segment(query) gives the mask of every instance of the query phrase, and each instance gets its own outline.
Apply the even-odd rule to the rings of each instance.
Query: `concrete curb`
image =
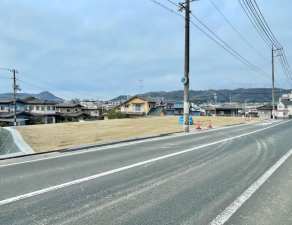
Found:
[[[69,151],[80,150],[90,148],[105,146],[110,145],[122,143],[124,143],[128,142],[141,140],[153,138],[165,136],[174,133],[170,133],[168,134],[152,135],[148,136],[138,137],[125,139],[114,141],[104,142],[93,144],[85,145],[70,147],[64,150],[60,150],[58,151],[64,152]]]
[[[8,130],[11,134],[13,138],[13,140],[16,145],[19,149],[19,150],[25,154],[34,154],[35,152],[22,138],[18,131],[15,130],[9,127],[4,127],[4,129]]]
[[[175,132],[163,134],[146,136],[142,137],[138,137],[120,140],[114,141],[104,142],[92,144],[76,146],[63,149],[60,149],[47,152],[42,152],[38,153],[33,151],[24,141],[22,138],[21,138],[24,143],[34,152],[28,154],[31,156],[32,155],[38,155],[52,153],[58,153],[56,152],[62,153],[66,152],[82,150],[84,149],[98,147],[106,146],[116,144],[142,140],[147,139],[166,136],[178,133],[183,133],[183,131],[179,131],[181,132]],[[205,128],[200,129],[202,130],[191,129],[189,130],[193,133],[198,132],[202,132],[223,127],[226,127],[240,125],[245,124],[249,124],[244,122],[243,123],[239,123],[235,124],[221,126],[219,127],[215,127],[211,129]],[[1,158],[0,156],[0,160],[12,158],[24,157],[27,156],[27,152],[26,154],[12,155],[8,158]],[[255,123],[260,121],[254,121],[250,123]],[[9,127],[9,131],[11,130],[16,131],[10,128]],[[20,135],[17,131],[16,132]]]

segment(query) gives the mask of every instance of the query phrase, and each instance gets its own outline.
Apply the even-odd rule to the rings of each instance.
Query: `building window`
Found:
[[[125,108],[128,109],[129,107],[128,103],[127,105],[126,103]]]
[[[283,113],[283,115],[286,115],[286,113]]]
[[[134,104],[133,107],[134,105],[134,110],[132,111],[137,112],[143,112],[142,104]]]
[[[5,110],[5,106],[1,106],[1,110]]]
[[[53,105],[52,110],[55,111],[56,109],[55,105],[54,107]]]
[[[47,106],[47,110],[50,111],[51,109],[51,107],[49,106]]]
[[[69,109],[67,109],[67,113],[70,112],[72,111]]]
[[[154,104],[149,104],[149,108],[152,109],[150,108],[154,108]]]
[[[58,112],[62,112],[62,109],[58,109]]]
[[[39,111],[41,110],[41,107],[40,106],[36,106],[36,110]]]

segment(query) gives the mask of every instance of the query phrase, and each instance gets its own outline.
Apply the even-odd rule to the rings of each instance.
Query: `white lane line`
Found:
[[[268,129],[272,127],[277,126],[283,123],[286,123],[287,121],[268,127],[264,128],[254,131],[240,135],[211,143],[196,147],[163,156],[148,160],[137,163],[127,166],[119,168],[98,174],[73,181],[54,186],[37,191],[18,196],[3,200],[0,201],[0,205],[4,205],[13,202],[17,201],[31,197],[49,192],[56,190],[76,184],[91,180],[119,172],[133,168],[137,167],[164,159],[179,155],[199,149],[210,146],[214,145],[231,140],[249,135],[255,133]]]
[[[288,152],[279,160],[266,172],[254,183],[241,195],[232,203],[209,224],[212,225],[222,225],[226,222],[227,222],[230,217],[249,199],[258,188],[260,188],[263,183],[281,166],[292,154],[292,149]]]
[[[16,165],[23,164],[40,161],[58,158],[71,156],[88,153],[92,152],[105,150],[108,149],[122,147],[136,144],[154,141],[172,138],[177,137],[192,135],[200,134],[200,132],[196,132],[198,133],[177,134],[164,137],[160,137],[143,140],[135,141],[130,142],[121,144],[116,144],[103,147],[99,147],[89,148],[91,150],[80,150],[77,152],[73,152],[66,154],[67,153],[62,153],[62,155],[60,155],[48,157],[37,159],[19,162],[1,165],[0,164],[0,168],[5,167]],[[206,133],[214,131],[216,131],[224,129],[236,128],[240,126],[247,125],[252,125],[250,124],[240,124],[242,125],[237,125],[233,127],[225,127],[209,130],[203,132],[201,133]]]

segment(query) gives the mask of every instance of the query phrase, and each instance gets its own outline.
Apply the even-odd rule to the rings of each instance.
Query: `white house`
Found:
[[[31,100],[26,103],[25,111],[27,111],[31,113],[36,117],[40,117],[40,120],[46,124],[51,124],[56,122],[55,116],[56,112],[56,103],[52,101],[44,100]]]
[[[288,117],[291,116],[292,116],[292,101],[285,100],[281,100],[278,105],[278,110],[283,110],[288,111]]]

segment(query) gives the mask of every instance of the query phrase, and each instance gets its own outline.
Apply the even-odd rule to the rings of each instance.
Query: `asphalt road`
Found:
[[[292,149],[291,121],[266,121],[247,125],[241,125],[191,133],[187,135],[183,134],[178,134],[157,138],[85,150],[37,155],[6,160],[0,160],[0,224],[113,224],[209,224],[217,218],[239,197],[264,175]],[[234,212],[226,211],[230,214],[225,222],[215,221],[216,224],[292,224],[292,156],[289,155],[283,162]]]

